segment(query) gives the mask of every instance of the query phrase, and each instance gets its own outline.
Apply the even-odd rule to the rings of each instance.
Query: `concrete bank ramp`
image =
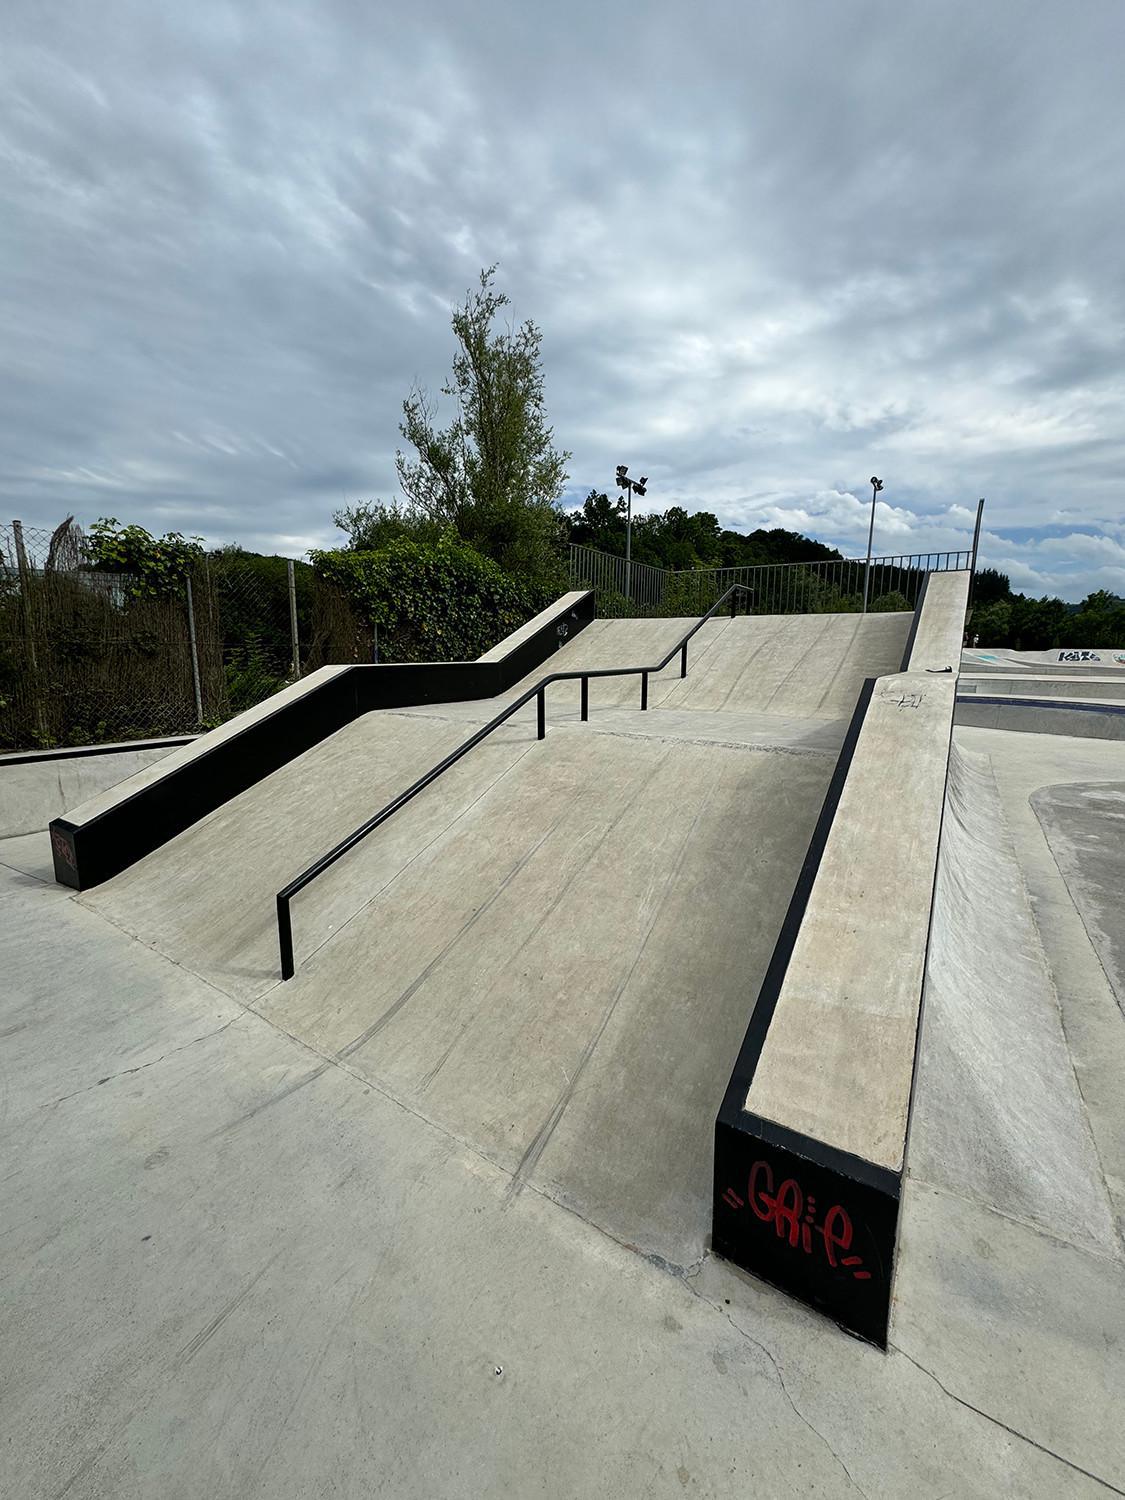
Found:
[[[133,934],[244,999],[264,993],[278,978],[274,895],[284,884],[461,743],[468,734],[545,673],[538,671],[498,698],[365,714],[218,808],[165,845],[82,898]],[[911,616],[899,615],[845,616],[712,620],[693,639],[688,678],[680,680],[678,661],[651,684],[650,703],[669,702],[671,706],[638,714],[636,677],[592,681],[590,732],[835,755],[864,674],[881,671],[901,657]],[[293,906],[298,964],[365,907],[524,756],[531,754],[531,775],[560,728],[578,724],[577,684],[561,683],[549,692],[547,743],[535,741],[535,703],[527,706],[299,897]],[[555,670],[624,666],[659,659],[693,624],[691,620],[595,621],[544,665]],[[755,673],[738,666],[743,655],[758,661],[764,642],[772,642],[768,659]],[[696,675],[705,707],[680,707]],[[805,717],[794,710],[810,701],[820,712]],[[811,661],[805,654],[810,639],[823,643]]]
[[[1115,1239],[1105,1186],[1060,1021],[1058,1003],[999,798],[989,757],[953,745],[936,885],[917,1101],[910,1150],[910,1175],[1075,1242],[1113,1254]]]
[[[80,900],[259,1011],[326,1057],[338,1058],[412,1110],[433,1120],[512,1173],[514,1192],[528,1184],[560,1198],[622,1240],[680,1266],[697,1258],[706,1238],[713,1115],[823,800],[849,713],[863,677],[901,662],[910,615],[715,620],[695,637],[687,680],[674,667],[652,687],[649,712],[635,708],[636,681],[591,683],[591,722],[579,723],[562,684],[549,698],[547,740],[535,739],[534,704],[470,754],[294,901],[297,977],[279,985],[273,896],[279,886],[442,757],[504,699],[366,714]],[[547,663],[559,669],[637,664],[660,656],[691,621],[596,622]],[[622,693],[604,704],[595,689]]]
[[[849,718],[865,678],[899,670],[912,616],[898,613],[873,615],[740,616],[710,620],[689,644],[689,674],[681,680],[679,657],[649,683],[649,708],[766,713],[773,715],[839,720]],[[544,669],[570,670],[625,665],[659,659],[694,621],[686,620],[595,621]],[[635,677],[590,682],[590,709],[638,704],[639,684]],[[578,703],[578,683],[551,688],[550,705],[574,711]],[[532,674],[514,689],[512,696],[532,685],[539,674]]]
[[[1098,801],[1114,784],[1040,785],[1061,775],[1112,772],[1114,747],[1079,740],[1028,745],[1027,737],[962,729],[955,732],[939,864],[904,1198],[892,1334],[894,1345],[942,1386],[1010,1432],[1035,1432],[1041,1445],[1097,1476],[1108,1494],[1125,1489],[1125,1443],[1120,1416],[1125,1377],[1125,1255],[1120,1237],[1122,1166],[1122,1021],[1083,926],[1043,838],[1066,824],[1088,879],[1110,878],[1097,892],[1101,910],[1119,912],[1122,857],[1095,870],[1085,856],[1100,847],[1111,862],[1122,846]],[[1078,1479],[1074,1474],[1058,1490],[1068,1495]]]

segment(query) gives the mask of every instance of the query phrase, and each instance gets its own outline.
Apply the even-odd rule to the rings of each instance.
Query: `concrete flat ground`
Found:
[[[647,715],[611,697],[581,726],[553,701],[546,743],[523,717],[431,790],[347,862],[333,891],[294,904],[301,969],[288,986],[272,974],[272,891],[464,733],[469,706],[368,717],[81,900],[42,880],[45,835],[0,843],[5,1172],[0,1193],[0,1285],[4,1286],[0,1492],[23,1496],[881,1495],[1096,1495],[1125,1490],[1125,1450],[1106,1393],[1121,1389],[1119,1226],[1123,1112],[1110,1085],[1110,1013],[1083,1009],[1088,1056],[1050,1008],[1058,964],[1099,963],[1063,879],[1044,877],[1079,956],[1045,942],[1026,850],[1015,839],[985,884],[1017,892],[1024,924],[978,900],[972,928],[946,950],[964,981],[936,987],[927,1009],[891,1348],[886,1356],[706,1254],[711,1125],[862,676],[898,667],[906,621],[874,616],[869,639],[804,620],[787,664],[759,621],[716,622],[700,633],[696,703],[672,701],[690,685],[671,678]],[[1046,1131],[1056,1156],[1009,1144],[1000,1167],[964,1159],[964,1110],[990,1096],[953,1047],[963,1033],[965,985],[990,988],[974,954],[1017,948],[1040,1022],[996,1019],[982,1041],[995,1118],[1029,1077],[1047,1098],[1068,1055],[1076,1063]],[[994,768],[995,793],[978,767],[961,785],[965,827],[995,832],[994,809],[1035,791]],[[767,657],[771,680],[737,669],[747,649]],[[964,836],[956,868],[976,871],[981,851]],[[1053,1206],[1069,1158],[1076,1180]],[[362,806],[344,795],[362,770]],[[671,622],[633,622],[652,638]]]

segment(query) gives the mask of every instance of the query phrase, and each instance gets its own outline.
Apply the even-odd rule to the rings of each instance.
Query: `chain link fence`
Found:
[[[750,613],[764,614],[877,612],[914,610],[926,574],[971,568],[973,554],[968,550],[896,555],[867,559],[834,559],[725,568],[671,570],[634,562],[578,544],[570,544],[570,587],[595,590],[598,614],[604,617],[688,617],[705,613],[734,583],[742,584],[751,591]]]
[[[188,576],[166,593],[153,596],[138,575],[97,571],[88,564],[77,528],[39,529],[0,524],[0,752],[176,736],[216,726],[320,665],[373,660],[373,634],[342,595],[303,562],[227,549],[200,559]]]

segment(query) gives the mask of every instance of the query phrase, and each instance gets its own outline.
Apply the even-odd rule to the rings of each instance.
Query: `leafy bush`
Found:
[[[440,540],[444,528],[417,509],[411,510],[396,501],[385,503],[377,501],[350,506],[333,512],[333,524],[348,536],[348,548],[355,551],[378,551],[395,541],[404,539],[433,544]]]
[[[871,612],[904,612],[911,611],[913,607],[901,592],[891,591],[874,598],[870,605]]]
[[[378,629],[381,661],[473,660],[545,606],[551,597],[546,590],[502,572],[498,565],[446,534],[435,545],[400,539],[377,551],[364,552],[351,550],[314,551],[310,555],[317,574],[340,589],[359,613]]]
[[[116,518],[102,517],[92,525],[86,540],[87,552],[94,567],[99,571],[133,575],[128,581],[127,592],[134,597],[160,597],[177,591],[203,552],[202,537],[185,538],[181,533],[169,533],[159,539],[139,525],[121,525]]]

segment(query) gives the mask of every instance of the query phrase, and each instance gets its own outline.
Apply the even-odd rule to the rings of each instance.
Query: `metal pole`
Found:
[[[871,512],[867,548],[863,603],[862,608],[863,613],[867,613],[869,596],[873,534],[875,519],[876,498],[883,485],[874,475],[871,480],[872,490]]]
[[[588,721],[588,690],[589,680],[587,676],[583,676],[581,680],[581,717],[582,721]]]
[[[982,522],[982,518],[985,501],[983,497],[979,499],[974,530],[970,565],[971,571],[968,598],[968,608],[972,605],[978,554],[979,538]]]
[[[648,683],[649,673],[644,670],[641,675],[642,679],[640,705],[642,711],[647,710],[648,706]]]
[[[545,737],[546,724],[545,715],[545,689],[541,687],[537,695],[538,709],[537,738],[542,741]]]
[[[293,943],[289,899],[279,894],[276,899],[281,976],[283,980],[292,979],[294,972]]]
[[[627,482],[627,529],[625,561],[626,565],[626,596],[628,600],[632,601],[631,578],[632,580],[631,566],[631,519],[632,481]]]
[[[293,678],[297,680],[301,676],[297,607],[296,603],[295,572],[293,559],[287,559],[287,566],[290,620],[292,665],[291,669]]]
[[[682,648],[681,657],[681,669],[680,674],[681,678],[686,678],[688,663],[688,643],[685,641]]]
[[[196,632],[191,577],[185,579],[186,587],[187,609],[192,672],[197,724],[202,725],[203,715]]]
[[[12,526],[19,575],[28,670],[33,698],[36,730],[45,745],[49,738],[42,694],[42,685],[39,675],[35,636],[36,626],[33,590],[31,584],[31,572],[26,551],[21,520],[13,519]]]

